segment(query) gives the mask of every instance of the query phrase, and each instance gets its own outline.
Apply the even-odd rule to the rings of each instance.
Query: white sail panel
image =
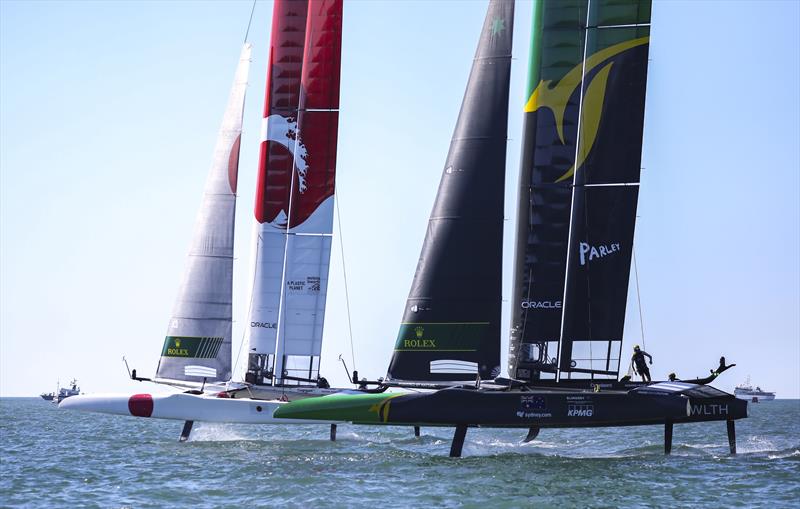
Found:
[[[278,346],[278,359],[283,355],[319,356],[321,352],[322,339],[331,247],[331,235],[289,235],[287,250],[287,261],[283,310],[283,319],[280,330],[281,340]]]
[[[191,242],[187,263],[169,324],[156,376],[161,379],[202,382],[205,377],[209,382],[230,380],[231,373],[232,282],[236,188],[243,111],[252,45],[247,42],[242,49],[227,107],[218,136]]]
[[[286,241],[286,236],[282,231],[274,229],[271,225],[255,223],[254,231],[256,249],[249,318],[245,340],[249,347],[250,354],[270,355],[275,353],[278,328],[279,312],[282,289],[281,283],[283,270]]]

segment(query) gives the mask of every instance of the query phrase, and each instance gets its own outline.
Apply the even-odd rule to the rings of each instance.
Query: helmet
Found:
[[[637,344],[636,346],[635,344],[633,349],[636,351],[640,350],[640,346]]]

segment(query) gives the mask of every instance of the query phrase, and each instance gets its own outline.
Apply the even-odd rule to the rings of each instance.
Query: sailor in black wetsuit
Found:
[[[646,352],[640,349],[639,345],[634,345],[634,353],[632,357],[632,361],[634,365],[634,370],[641,376],[643,381],[650,382],[651,378],[649,369],[645,360],[645,356],[649,358],[649,361],[652,366],[652,356]]]

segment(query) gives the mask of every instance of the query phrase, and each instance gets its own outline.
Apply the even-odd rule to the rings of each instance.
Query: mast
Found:
[[[333,214],[338,120],[342,1],[338,0],[280,1],[275,2],[255,212],[256,251],[248,338],[249,350],[247,381],[254,383],[281,383],[283,375],[311,380],[318,376],[330,257]]]
[[[210,168],[188,255],[187,263],[167,331],[156,376],[161,379],[201,382],[218,382],[231,380],[232,282],[236,191],[243,112],[252,45],[246,42],[242,49],[231,92],[214,151],[213,162]]]
[[[509,348],[509,371],[512,377],[526,379],[618,376],[639,181],[650,21],[650,0],[574,0],[569,2],[541,0],[534,5],[532,44],[522,159],[511,338]]]
[[[492,0],[489,5],[457,122],[404,313],[387,377],[391,380],[408,381],[449,381],[493,378],[499,374],[503,214],[508,106],[514,3],[508,0]]]

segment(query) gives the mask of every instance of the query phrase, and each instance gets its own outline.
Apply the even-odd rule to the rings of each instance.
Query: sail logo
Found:
[[[597,258],[602,258],[617,252],[621,251],[620,243],[613,243],[606,245],[593,246],[585,242],[580,242],[579,250],[580,262],[581,266],[585,265],[590,261]]]
[[[264,119],[262,130],[261,141],[271,141],[279,144],[283,146],[292,154],[298,177],[298,191],[302,194],[307,190],[306,178],[308,167],[307,163],[308,155],[307,149],[302,140],[297,120],[293,118],[287,118],[277,114],[273,114]]]
[[[523,300],[521,304],[522,309],[562,309],[562,301],[539,301]]]
[[[594,408],[592,404],[569,404],[567,414],[568,417],[592,417],[594,412]]]
[[[166,336],[161,355],[165,357],[206,358],[215,358],[217,355],[224,341],[223,337],[208,337]]]
[[[166,351],[167,356],[189,357],[189,350],[186,348],[181,348],[181,338],[177,337],[173,339],[173,347],[169,348],[169,346]]]
[[[321,277],[317,276],[307,276],[305,280],[300,279],[288,280],[286,282],[287,291],[288,290],[295,293],[299,292],[316,293],[321,291]]]
[[[416,349],[423,348],[423,349],[428,348],[435,349],[436,345],[435,340],[431,339],[404,339],[403,342],[403,347]]]
[[[424,339],[424,327],[418,326],[413,329],[414,337],[405,339],[402,340],[402,349],[434,349],[437,347],[435,339]]]
[[[562,145],[567,146],[564,131],[565,119],[571,96],[583,87],[580,132],[581,140],[574,164],[554,182],[560,182],[571,178],[577,169],[581,167],[590,154],[596,141],[602,117],[609,75],[614,64],[612,58],[630,49],[647,44],[649,40],[649,35],[635,39],[627,40],[596,52],[575,66],[554,85],[551,80],[541,80],[531,94],[524,108],[524,112],[534,112],[542,108],[548,108],[555,118],[557,135]],[[589,79],[588,84],[583,84],[585,79]]]
[[[273,322],[251,322],[250,326],[252,327],[250,328],[262,328],[275,329],[277,328],[277,324]]]
[[[729,410],[727,404],[700,404],[698,405],[692,405],[691,410],[691,416],[706,416],[729,415]]]

